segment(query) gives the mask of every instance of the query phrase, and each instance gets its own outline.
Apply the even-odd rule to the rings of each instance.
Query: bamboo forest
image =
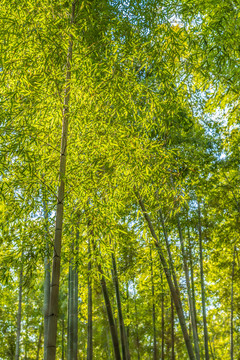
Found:
[[[240,0],[1,0],[0,5],[0,360],[240,360],[240,81]]]

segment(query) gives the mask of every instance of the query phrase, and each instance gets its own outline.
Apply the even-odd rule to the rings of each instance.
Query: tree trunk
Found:
[[[109,297],[108,291],[104,274],[102,268],[100,264],[97,264],[98,270],[100,274],[100,281],[104,299],[110,329],[115,357],[115,360],[121,360],[120,350],[118,336],[116,324],[115,325],[112,309],[111,303]],[[96,246],[94,240],[93,241],[93,250],[96,251]]]
[[[162,225],[164,236],[166,246],[168,254],[168,258],[171,271],[170,275],[170,277],[172,272],[172,275],[175,288],[176,295],[179,300],[178,299],[179,305],[179,315],[177,310],[178,317],[181,316],[182,320],[182,326],[181,324],[180,317],[179,319],[182,330],[182,332],[184,327],[187,332],[187,328],[183,310],[178,284],[175,270],[170,247],[170,243],[169,243],[167,231],[161,210],[159,210],[160,220]],[[188,333],[184,335],[186,335],[190,344],[190,346],[189,350],[191,351],[192,346],[190,338],[188,334]],[[171,289],[170,288],[171,296],[175,304],[174,298],[172,295]]]
[[[175,360],[175,343],[174,326],[174,306],[173,301],[171,296],[171,360]]]
[[[60,184],[58,190],[57,201],[56,222],[55,226],[54,249],[52,271],[52,280],[50,296],[48,329],[47,360],[55,360],[56,354],[57,325],[58,309],[59,288],[60,268],[61,245],[62,237],[63,215],[63,207],[65,191],[65,179],[66,165],[67,145],[68,123],[69,114],[70,92],[71,69],[72,51],[73,42],[72,35],[70,36],[67,60],[66,86],[65,88],[63,112],[62,127],[61,149],[59,175]],[[74,0],[72,4],[71,23],[74,22],[76,0]]]
[[[161,325],[162,334],[161,332],[162,339],[161,354],[161,360],[164,360],[165,356],[164,348],[165,344],[165,327],[164,306],[164,293],[163,282],[162,273],[161,275],[161,283],[162,287],[161,302],[161,320],[162,318]]]
[[[209,360],[209,356],[208,339],[207,323],[206,316],[205,294],[204,272],[203,267],[203,258],[202,239],[201,219],[201,215],[200,204],[198,201],[198,220],[199,236],[199,240],[200,260],[200,269],[201,285],[202,305],[203,318],[204,330],[204,334],[205,354],[205,360]]]
[[[234,280],[235,264],[235,260],[236,246],[234,246],[233,256],[232,267],[231,285],[231,310],[230,327],[230,359],[232,360],[234,359],[233,354],[234,356],[234,351],[233,334],[233,307],[234,289]]]
[[[114,351],[115,357],[116,360],[121,360],[120,350],[118,338],[117,329],[115,324],[110,301],[109,297],[105,278],[102,270],[101,265],[98,265],[98,270],[101,275],[100,276],[100,280],[103,294],[105,302],[106,309],[111,333]]]
[[[19,280],[19,298],[18,305],[17,324],[17,330],[16,343],[15,360],[19,360],[20,356],[20,345],[21,327],[21,320],[22,302],[22,292],[23,274],[23,263],[22,265],[23,259],[23,255],[22,253],[21,262],[21,266]]]
[[[74,285],[73,268],[73,258],[71,258],[69,265],[69,270],[68,289],[68,329],[67,348],[67,360],[72,360],[73,358],[73,295],[74,297],[73,290]]]
[[[74,266],[73,271],[73,284],[74,288],[73,295],[74,295],[73,302],[73,354],[72,358],[73,360],[77,360],[78,354],[78,249],[79,235],[79,231],[77,230],[76,236],[75,253],[76,253]]]
[[[165,243],[166,245],[168,256],[168,262],[170,267],[170,271],[172,275],[173,281],[177,292],[180,298],[180,292],[178,286],[177,278],[174,266],[174,264],[171,252],[170,245],[168,238],[168,235],[164,220],[161,209],[159,211],[160,219],[163,231]],[[182,307],[182,304],[179,305]]]
[[[148,225],[150,231],[154,240],[155,245],[159,255],[161,263],[163,267],[168,284],[176,309],[183,335],[185,343],[188,353],[190,360],[195,360],[195,357],[191,341],[190,340],[183,311],[180,297],[179,292],[177,286],[175,289],[172,279],[171,274],[164,256],[164,254],[153,226],[150,218],[146,210],[143,202],[138,192],[136,194],[145,219]]]
[[[176,292],[177,295],[179,299],[180,313],[181,311],[183,315],[184,314],[182,305],[180,292],[179,288],[173,260],[171,250],[169,241],[168,236],[167,230],[165,224],[165,223],[161,209],[159,211],[160,219],[163,231],[165,243],[167,249],[168,257],[168,261],[170,269],[170,274],[172,274],[172,276]],[[184,321],[186,325],[185,317],[184,320]]]
[[[191,294],[191,289],[189,275],[189,271],[188,267],[186,254],[185,250],[184,243],[181,226],[180,223],[178,215],[177,218],[177,222],[178,228],[181,247],[181,249],[183,260],[183,265],[185,276],[187,289],[188,301],[190,309],[190,318],[192,327],[194,343],[194,347],[197,360],[200,360],[199,345],[197,329],[196,320],[195,316],[193,300]]]
[[[189,231],[189,227],[188,229],[188,233],[189,251],[189,257],[190,265],[191,283],[191,292],[192,296],[193,306],[194,315],[196,323],[196,328],[197,326],[197,316],[196,307],[195,292],[194,275],[193,269],[192,252],[192,247],[190,235]]]
[[[140,343],[139,339],[138,322],[138,313],[136,301],[136,297],[135,284],[133,283],[134,298],[135,310],[136,327],[136,336],[137,348],[137,352],[138,360],[140,360]]]
[[[92,277],[91,270],[92,266],[91,261],[91,241],[89,238],[88,243],[88,333],[87,352],[87,360],[92,360],[93,358],[93,354],[92,329]]]
[[[116,297],[118,312],[119,325],[122,349],[122,359],[125,360],[130,360],[130,356],[127,341],[123,317],[121,304],[121,300],[119,286],[117,270],[116,262],[114,254],[114,252],[112,252],[112,267],[113,281],[115,289]]]
[[[50,269],[49,252],[48,231],[48,214],[47,212],[45,198],[43,201],[44,216],[45,226],[45,247],[44,268],[45,273],[44,278],[44,302],[43,306],[44,326],[44,360],[48,359],[47,358],[47,351],[48,329],[48,318],[49,310],[50,288]]]
[[[68,307],[68,360],[77,360],[78,340],[78,279],[77,264],[74,260],[75,256],[74,255],[75,248],[74,247],[74,241],[73,239],[71,249],[72,255],[69,266],[69,284]],[[79,234],[77,231],[76,242],[78,241]],[[76,248],[77,250],[77,245]]]
[[[127,280],[127,291],[126,295],[127,299],[127,319],[129,319],[129,284]],[[128,344],[128,349],[129,347],[129,342],[130,336],[129,338],[130,334],[130,331],[129,326],[128,324],[126,331],[127,340]]]
[[[151,247],[150,245],[150,255],[151,273],[152,293],[152,312],[153,330],[153,360],[157,360],[157,349],[156,332],[156,322],[155,305],[155,291],[154,284],[153,267],[153,261]]]

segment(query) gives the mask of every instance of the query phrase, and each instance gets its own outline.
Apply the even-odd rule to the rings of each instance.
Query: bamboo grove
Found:
[[[0,8],[0,223],[0,360],[91,360],[95,359],[138,360],[205,360],[240,359],[239,259],[239,217],[240,211],[239,174],[239,112],[240,4],[238,0],[169,1],[51,0],[1,0]]]

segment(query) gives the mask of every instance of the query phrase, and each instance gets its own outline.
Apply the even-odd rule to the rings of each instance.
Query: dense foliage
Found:
[[[240,213],[239,96],[240,20],[238,0],[168,1],[145,0],[141,1],[75,0],[71,3],[67,1],[2,0],[0,6],[0,245],[0,359],[56,359],[48,350],[54,347],[57,359],[79,360],[106,359],[180,359],[236,359],[240,358],[239,257],[239,231]],[[49,318],[56,316],[58,320],[55,346],[49,334]],[[55,297],[50,281],[55,278],[58,265],[61,283]],[[63,220],[60,215],[64,205]]]

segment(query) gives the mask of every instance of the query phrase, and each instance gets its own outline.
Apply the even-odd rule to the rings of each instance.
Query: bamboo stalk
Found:
[[[200,204],[198,201],[198,223],[199,237],[199,241],[200,261],[200,269],[201,285],[202,305],[203,319],[204,331],[204,335],[205,355],[205,360],[209,360],[209,354],[208,337],[207,324],[206,313],[205,294],[205,284],[204,279],[203,260],[203,256],[202,239],[202,235],[201,216]]]
[[[159,255],[160,259],[169,287],[175,306],[176,310],[179,320],[183,335],[185,343],[188,353],[190,360],[195,360],[195,356],[193,350],[192,344],[189,336],[183,311],[181,301],[178,290],[174,286],[169,268],[168,267],[163,251],[161,247],[157,236],[154,229],[152,222],[148,213],[147,212],[143,202],[138,192],[136,192],[137,197],[145,219],[147,223],[152,236],[154,240],[155,245]]]
[[[54,249],[52,271],[52,280],[50,296],[49,316],[48,327],[47,360],[55,360],[56,356],[57,325],[59,290],[60,266],[62,234],[63,218],[63,210],[65,190],[66,157],[67,153],[67,147],[68,125],[69,115],[70,93],[71,67],[73,42],[72,35],[70,35],[67,59],[66,88],[65,86],[63,111],[62,126],[61,151],[60,152],[60,166],[59,170],[60,184],[58,188],[56,218],[54,242]],[[76,1],[72,1],[71,23],[74,23]]]

